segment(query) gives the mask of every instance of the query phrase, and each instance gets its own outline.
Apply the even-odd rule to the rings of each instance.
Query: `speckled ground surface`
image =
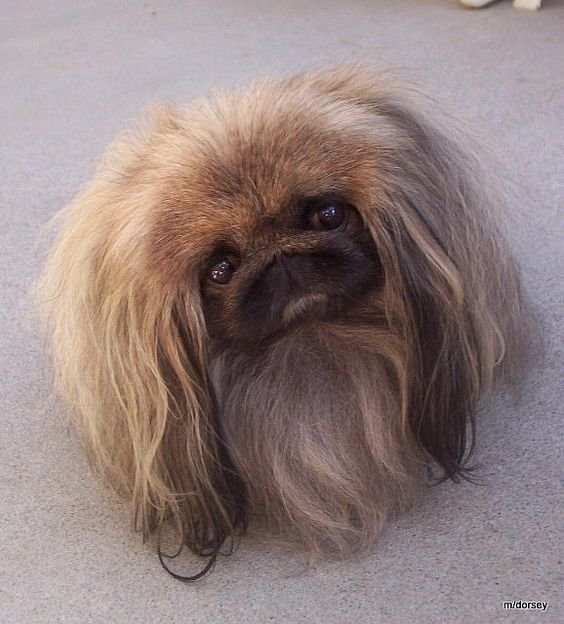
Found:
[[[564,3],[547,0],[538,14],[515,11],[506,0],[484,11],[463,11],[454,0],[244,1],[229,0],[118,2],[52,2],[3,0],[0,12],[0,320],[0,468],[0,621],[4,624],[46,622],[367,623],[435,623],[562,622],[561,578],[562,532],[562,313],[564,164]],[[544,320],[547,346],[543,364],[533,365],[520,407],[501,395],[484,413],[479,429],[478,454],[484,486],[444,484],[432,490],[417,508],[391,525],[370,557],[348,563],[322,563],[304,573],[298,554],[278,550],[264,536],[250,535],[231,559],[220,559],[213,574],[195,586],[175,582],[160,569],[153,546],[129,530],[127,507],[95,481],[59,407],[49,403],[50,384],[35,321],[29,313],[28,294],[43,259],[40,229],[90,175],[102,148],[149,102],[167,98],[182,103],[217,86],[235,84],[266,73],[280,75],[343,59],[401,67],[425,90],[442,100],[445,107],[480,130],[517,186],[516,200],[508,207],[509,225],[527,286]],[[546,613],[503,611],[503,600],[536,600],[549,602]]]

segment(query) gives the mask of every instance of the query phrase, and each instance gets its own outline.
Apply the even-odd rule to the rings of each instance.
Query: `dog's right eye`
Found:
[[[346,212],[344,206],[336,202],[321,207],[313,213],[310,219],[312,225],[314,229],[332,230],[338,228],[344,221]]]
[[[216,284],[224,285],[230,282],[236,269],[236,268],[231,260],[227,258],[223,258],[209,267],[207,274],[208,280]]]
[[[323,198],[310,200],[305,202],[305,211],[302,226],[305,229],[317,231],[344,230],[347,225],[349,219],[350,213],[354,211],[353,207],[345,202],[338,198]]]

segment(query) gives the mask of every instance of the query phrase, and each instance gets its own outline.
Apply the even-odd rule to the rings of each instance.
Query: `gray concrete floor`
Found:
[[[562,378],[562,312],[564,163],[564,4],[547,0],[539,14],[514,11],[507,0],[484,11],[463,11],[454,0],[375,0],[327,1],[179,0],[52,2],[3,0],[0,10],[0,229],[1,409],[0,622],[7,623],[57,622],[416,623],[562,622]],[[304,573],[299,554],[278,550],[265,536],[249,535],[233,557],[219,561],[213,574],[197,585],[185,586],[164,574],[151,545],[129,530],[127,507],[94,479],[59,407],[49,402],[51,385],[28,295],[44,257],[40,228],[87,180],[103,147],[147,104],[161,98],[184,102],[215,87],[234,84],[267,73],[279,75],[345,59],[403,68],[422,88],[444,101],[444,106],[476,128],[516,185],[516,199],[508,208],[509,225],[528,288],[545,322],[547,347],[544,363],[533,366],[519,408],[502,395],[484,412],[479,431],[478,457],[485,486],[445,484],[432,490],[422,504],[390,526],[370,556],[348,563],[323,562]],[[546,613],[503,612],[503,600],[541,600],[550,603]]]

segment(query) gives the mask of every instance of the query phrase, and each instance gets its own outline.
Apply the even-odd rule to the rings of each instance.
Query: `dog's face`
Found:
[[[342,196],[319,195],[310,197],[292,197],[289,205],[277,206],[269,212],[259,205],[245,207],[246,214],[224,232],[224,241],[213,252],[202,276],[203,303],[210,337],[214,340],[252,346],[264,339],[289,329],[296,324],[341,318],[352,315],[380,285],[381,270],[375,245],[356,208]],[[249,231],[242,231],[241,221],[247,225]]]
[[[250,201],[238,210],[245,213],[240,216],[235,213],[231,225],[222,232],[223,241],[209,254],[202,276],[203,306],[212,342],[229,343],[252,348],[267,339],[289,330],[297,324],[350,317],[360,313],[362,304],[380,286],[381,270],[375,245],[356,208],[342,196],[317,195],[309,197],[291,197],[289,205],[277,206],[270,211]]]
[[[489,216],[474,164],[422,113],[416,100],[378,73],[350,67],[261,84],[247,92],[225,94],[187,110],[161,106],[144,132],[121,139],[109,152],[97,178],[71,208],[43,279],[60,387],[74,411],[93,458],[113,481],[133,498],[138,524],[147,534],[173,515],[189,547],[201,554],[217,553],[224,539],[242,527],[250,513],[266,518],[271,527],[297,535],[311,549],[347,554],[370,546],[390,515],[411,502],[427,462],[435,462],[449,478],[464,472],[466,437],[478,400],[501,365],[514,362],[520,341],[519,285],[515,269]]]
[[[375,242],[362,216],[381,190],[374,179],[374,147],[363,133],[372,126],[367,114],[350,107],[344,111],[326,110],[325,119],[296,102],[286,101],[284,115],[272,114],[281,103],[267,100],[255,106],[254,117],[247,119],[246,102],[231,101],[228,119],[214,128],[210,118],[206,145],[191,145],[189,121],[183,157],[164,190],[167,210],[156,215],[152,254],[164,267],[167,274],[176,273],[186,280],[186,273],[198,271],[193,283],[198,283],[209,337],[214,345],[236,344],[248,349],[301,323],[319,320],[366,318],[367,314],[381,312],[381,302],[374,311],[370,298],[382,288],[384,277]]]

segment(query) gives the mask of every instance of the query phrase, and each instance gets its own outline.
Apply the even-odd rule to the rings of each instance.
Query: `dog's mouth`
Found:
[[[327,311],[329,300],[327,294],[323,293],[316,293],[299,296],[289,301],[283,309],[281,321],[281,326],[289,326],[294,323],[306,319],[323,318]]]
[[[240,347],[253,349],[266,347],[307,326],[325,321],[335,315],[335,306],[328,294],[321,292],[291,295],[274,313],[257,323],[245,323],[245,330],[238,335],[238,343]]]

